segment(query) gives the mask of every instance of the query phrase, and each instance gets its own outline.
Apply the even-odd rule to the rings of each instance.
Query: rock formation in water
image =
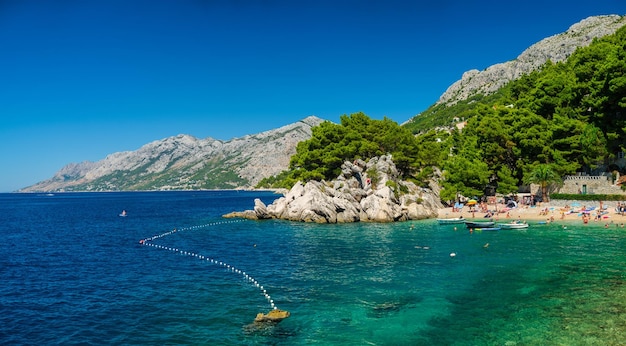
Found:
[[[439,197],[439,188],[436,181],[431,182],[428,188],[420,187],[411,182],[400,180],[400,175],[390,155],[372,158],[367,162],[360,160],[353,162],[343,162],[341,174],[331,182],[321,181],[297,182],[290,191],[267,206],[259,198],[254,201],[254,209],[241,212],[234,212],[223,216],[226,217],[240,217],[252,219],[280,219],[296,221],[323,223],[370,222],[388,222],[431,218],[437,216],[437,210],[442,207]]]
[[[283,310],[277,309],[275,309],[270,311],[266,314],[260,313],[257,314],[254,321],[256,323],[278,323],[287,318],[290,316],[290,312]]]

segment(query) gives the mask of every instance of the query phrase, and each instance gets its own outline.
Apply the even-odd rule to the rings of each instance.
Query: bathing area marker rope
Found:
[[[222,221],[210,223],[207,224],[176,229],[155,236],[142,239],[138,242],[142,245],[153,247],[159,249],[171,251],[183,255],[194,257],[200,260],[208,262],[212,264],[218,265],[226,269],[227,271],[242,275],[244,279],[251,283],[260,290],[270,305],[272,309],[277,310],[277,308],[273,300],[264,287],[254,278],[243,271],[225,262],[193,252],[186,251],[173,247],[165,246],[153,243],[156,240],[179,232],[198,229],[232,223],[241,222],[244,220],[233,220],[231,221]]]

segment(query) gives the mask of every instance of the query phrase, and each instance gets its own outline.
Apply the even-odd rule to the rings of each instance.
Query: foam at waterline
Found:
[[[251,283],[260,290],[270,305],[272,309],[276,310],[278,309],[270,295],[268,294],[266,289],[254,278],[243,271],[225,262],[209,257],[197,253],[181,250],[177,248],[154,244],[153,241],[173,234],[179,232],[203,228],[212,226],[245,221],[243,220],[233,220],[229,221],[225,221],[215,222],[207,224],[187,227],[174,230],[150,237],[142,239],[138,242],[142,245],[170,251],[184,255],[194,257],[207,262],[224,267],[229,271],[244,276],[242,277]]]

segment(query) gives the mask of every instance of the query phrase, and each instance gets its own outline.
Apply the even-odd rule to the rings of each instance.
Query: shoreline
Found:
[[[576,222],[583,224],[582,213],[581,214],[582,207],[566,208],[559,206],[552,206],[548,204],[543,204],[539,206],[530,207],[524,206],[511,209],[505,212],[499,212],[494,214],[492,218],[497,222],[504,222],[517,220],[526,221],[542,221],[558,223],[563,222],[571,223]],[[596,218],[598,207],[590,212],[589,223],[605,223],[610,224],[619,223],[626,223],[626,215],[621,215],[615,211],[616,204],[608,204],[604,206],[604,213],[599,220]],[[486,212],[477,211],[472,213],[466,205],[459,211],[452,211],[453,207],[442,208],[438,210],[438,218],[454,218],[462,216],[469,220],[485,219]],[[505,206],[499,203],[495,209],[493,205],[489,205],[489,210],[505,210]],[[547,209],[547,214],[543,213]]]

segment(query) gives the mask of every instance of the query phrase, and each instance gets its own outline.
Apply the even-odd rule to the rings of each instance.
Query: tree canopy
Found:
[[[362,113],[356,113],[349,115],[340,116],[340,124],[336,124],[326,121],[313,128],[311,138],[298,144],[295,155],[290,160],[289,172],[281,177],[279,186],[290,186],[297,181],[332,179],[339,175],[343,162],[359,159],[367,159],[377,156],[391,154],[398,170],[406,177],[414,173],[416,162],[434,161],[436,159],[422,158],[418,155],[420,147],[416,137],[407,129],[402,127],[390,119],[375,120]],[[426,151],[422,151],[424,155],[433,155]]]

